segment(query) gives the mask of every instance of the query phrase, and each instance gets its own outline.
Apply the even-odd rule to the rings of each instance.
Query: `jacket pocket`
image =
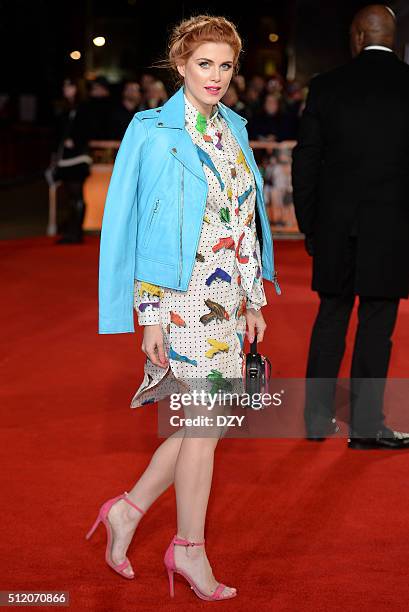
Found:
[[[157,220],[160,206],[160,202],[161,202],[159,198],[157,198],[154,203],[150,215],[146,229],[143,244],[143,248],[147,247],[151,237],[155,224]]]

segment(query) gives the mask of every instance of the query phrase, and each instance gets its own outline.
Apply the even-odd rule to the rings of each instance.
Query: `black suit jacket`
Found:
[[[409,291],[409,67],[392,52],[368,49],[344,66],[313,78],[300,126],[298,141],[293,153],[292,177],[296,215],[301,231],[314,234],[314,248],[312,289],[329,293],[340,293],[344,277],[349,235],[357,235],[355,294],[382,297],[408,297]]]

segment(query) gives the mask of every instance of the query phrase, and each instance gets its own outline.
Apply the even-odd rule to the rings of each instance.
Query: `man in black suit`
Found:
[[[307,370],[305,417],[308,438],[320,440],[337,429],[333,408],[337,377],[345,348],[345,338],[355,298],[359,294],[358,324],[351,369],[351,414],[349,448],[409,448],[409,435],[394,431],[384,424],[383,397],[392,344],[391,339],[397,316],[399,300],[409,296],[409,67],[393,53],[396,26],[393,11],[382,5],[370,5],[357,13],[351,27],[351,47],[354,58],[348,64],[313,78],[300,127],[298,143],[294,150],[292,174],[296,215],[301,230],[305,235],[306,250],[313,258],[312,289],[319,293],[320,301],[319,311],[312,331]]]

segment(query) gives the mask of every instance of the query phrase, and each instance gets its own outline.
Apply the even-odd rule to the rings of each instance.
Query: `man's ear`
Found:
[[[185,65],[183,64],[178,64],[177,67],[177,69],[180,75],[184,77],[185,77]]]
[[[360,48],[361,51],[364,48],[365,44],[365,32],[363,31],[359,31],[357,34],[357,41]]]

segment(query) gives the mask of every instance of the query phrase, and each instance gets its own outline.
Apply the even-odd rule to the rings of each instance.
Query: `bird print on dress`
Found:
[[[195,127],[198,132],[202,135],[204,141],[208,143],[213,143],[218,150],[223,150],[223,148],[221,140],[222,136],[222,132],[217,129],[214,125],[211,119],[208,121],[205,115],[204,115],[198,111],[197,114]]]
[[[182,318],[177,312],[171,311],[170,314],[170,320],[172,324],[173,322],[176,326],[181,327],[186,327],[186,323]]]
[[[243,264],[247,264],[249,260],[249,256],[245,255],[245,256],[240,255],[240,250],[241,244],[245,236],[245,235],[244,231],[240,236],[238,242],[237,241],[236,252],[235,250],[237,261]]]
[[[159,313],[160,307],[160,300],[164,293],[163,289],[161,287],[143,281],[139,283],[138,288],[134,290],[134,299],[135,303],[138,303],[137,308],[138,316],[149,316],[149,313]],[[136,299],[136,291],[139,295],[140,298]]]
[[[231,277],[226,271],[219,267],[217,267],[213,273],[207,278],[205,284],[209,287],[213,281],[218,280],[227,281],[225,282],[231,283]]]
[[[236,161],[238,164],[242,164],[246,172],[249,174],[251,173],[250,169],[247,163],[242,150],[240,148],[240,150],[237,156]]]
[[[229,390],[233,387],[230,381],[225,380],[223,375],[220,371],[216,369],[212,369],[208,375],[207,374],[207,379],[213,383],[210,393],[213,394],[219,392],[217,391]]]
[[[200,321],[203,325],[207,325],[212,321],[220,322],[224,319],[229,320],[229,315],[225,308],[221,305],[209,299],[205,300],[206,306],[210,309],[210,313],[208,313],[200,317]]]
[[[213,358],[214,355],[221,351],[226,352],[228,351],[230,347],[228,343],[216,340],[216,339],[209,338],[208,337],[207,342],[213,347],[206,351],[205,356],[209,358]]]
[[[237,308],[235,317],[238,319],[245,313],[246,309],[246,299],[243,297],[238,307]]]
[[[209,154],[205,151],[198,145],[195,146],[198,152],[200,161],[208,167],[214,174],[219,182],[222,192],[225,188],[225,186],[219,171],[218,171]]]
[[[133,396],[131,408],[168,396],[171,380],[185,384],[192,390],[196,379],[199,390],[206,380],[212,388],[212,393],[232,389],[231,380],[242,380],[246,323],[245,313],[248,307],[258,309],[266,304],[261,272],[261,254],[255,229],[256,183],[241,147],[217,105],[209,119],[200,113],[185,96],[185,128],[192,140],[208,184],[207,198],[200,236],[197,244],[194,263],[188,290],[180,291],[135,280],[135,306],[140,324],[160,324],[164,335],[164,347],[169,359],[168,371],[146,360],[144,382]]]
[[[241,207],[243,203],[248,197],[253,190],[253,188],[250,184],[250,187],[243,193],[239,196],[238,196],[237,200],[238,202],[239,208]]]
[[[160,306],[159,302],[144,302],[140,304],[139,303],[138,309],[140,312],[144,312],[149,306],[153,309],[157,308],[158,310]]]
[[[219,240],[212,248],[213,252],[216,252],[222,249],[227,249],[234,250],[235,247],[233,238],[231,236],[227,237],[224,237],[219,239]]]
[[[230,212],[229,208],[225,207],[222,207],[220,210],[220,219],[222,222],[229,223],[230,221]]]
[[[164,292],[162,288],[156,285],[155,285],[142,281],[139,290],[141,297],[145,291],[147,293],[150,295],[154,295],[159,297],[159,298],[163,296]]]
[[[252,220],[254,216],[254,213],[249,213],[244,223],[245,225],[250,226]]]
[[[197,366],[197,360],[192,359],[184,355],[179,354],[171,347],[170,346],[169,353],[169,359],[186,363],[195,366]]]
[[[195,124],[196,129],[199,133],[204,134],[206,130],[207,122],[206,116],[199,112],[197,113],[196,126]]]

